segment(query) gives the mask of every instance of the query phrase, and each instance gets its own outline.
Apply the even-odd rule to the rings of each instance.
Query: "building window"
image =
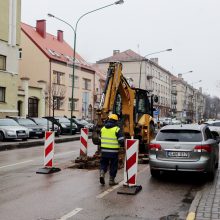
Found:
[[[4,87],[0,87],[0,102],[5,102],[5,94],[6,88]]]
[[[73,110],[74,111],[78,110],[78,99],[73,99]],[[71,101],[72,99],[70,98],[69,97],[68,108],[70,110],[71,110],[72,102]]]
[[[54,96],[53,99],[53,108],[56,110],[60,110],[62,107],[64,103],[64,99],[63,98],[58,96]]]
[[[79,77],[78,76],[74,76],[74,88],[78,88],[79,86]],[[72,74],[69,74],[69,86],[72,87]]]
[[[6,56],[2,55],[0,55],[0,70],[4,70],[5,72],[6,68]]]
[[[64,84],[65,80],[65,74],[61,72],[55,71],[53,71],[53,83],[56,84],[62,85],[60,84],[64,85],[65,83]]]
[[[85,79],[84,77],[83,82],[83,89],[87,90],[91,90],[91,80],[89,79]]]
[[[38,99],[33,97],[34,98],[29,98],[28,101],[28,116],[31,117],[38,117]]]
[[[19,48],[19,59],[22,59],[22,48]]]

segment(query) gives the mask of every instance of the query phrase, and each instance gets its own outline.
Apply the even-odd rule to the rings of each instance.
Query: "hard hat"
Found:
[[[112,114],[107,117],[110,119],[112,119],[118,121],[118,116],[116,114]]]

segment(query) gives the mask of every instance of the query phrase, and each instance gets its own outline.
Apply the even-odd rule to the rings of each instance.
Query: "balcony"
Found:
[[[177,90],[171,90],[171,94],[176,95],[177,95]]]
[[[149,80],[153,78],[153,76],[151,75],[147,75],[147,80]]]
[[[177,100],[171,100],[171,104],[174,105],[178,104],[177,103]]]

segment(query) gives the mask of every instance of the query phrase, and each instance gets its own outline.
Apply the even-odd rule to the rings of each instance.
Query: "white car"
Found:
[[[29,138],[29,133],[28,129],[22,126],[21,126],[15,121],[12,119],[8,119],[9,118],[5,119],[0,119],[0,141],[2,141],[6,139],[18,139],[27,140],[28,136]]]

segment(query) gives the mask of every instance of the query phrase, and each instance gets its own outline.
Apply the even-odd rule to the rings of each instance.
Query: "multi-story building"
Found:
[[[189,84],[183,79],[182,74],[178,74],[178,77],[174,76],[172,78],[172,83],[171,98],[172,108],[171,106],[172,111],[172,115],[178,119],[188,122],[198,122],[203,117],[204,111],[205,101],[205,97],[202,93],[202,89],[196,90],[193,86]]]
[[[73,91],[73,115],[80,118],[88,118],[93,119],[94,99],[95,72],[91,66],[76,52],[74,80],[74,86],[72,91],[73,77],[73,50],[64,40],[63,31],[59,30],[58,29],[57,36],[55,36],[46,32],[46,20],[38,20],[35,27],[22,23],[21,26],[21,40],[22,56],[20,60],[20,78],[21,78],[19,94],[20,111],[22,115],[36,116],[53,115],[51,114],[63,116],[64,115],[70,117],[71,112],[72,94]]]
[[[156,58],[150,60],[143,57],[131,50],[127,50],[121,53],[118,49],[113,51],[113,56],[97,61],[97,63],[102,71],[107,72],[107,67],[108,69],[109,62],[115,62],[120,61],[123,65],[123,75],[132,83],[134,87],[149,90],[151,94],[157,95],[159,99],[159,103],[154,103],[160,110],[160,117],[166,116],[170,115],[171,111],[171,73],[163,68],[158,64],[158,59]]]
[[[18,56],[20,40],[20,28],[21,6],[21,0],[10,0],[12,1],[5,0],[1,0],[0,3],[0,118],[5,117],[8,115],[17,115],[18,111],[17,110],[18,72]]]

